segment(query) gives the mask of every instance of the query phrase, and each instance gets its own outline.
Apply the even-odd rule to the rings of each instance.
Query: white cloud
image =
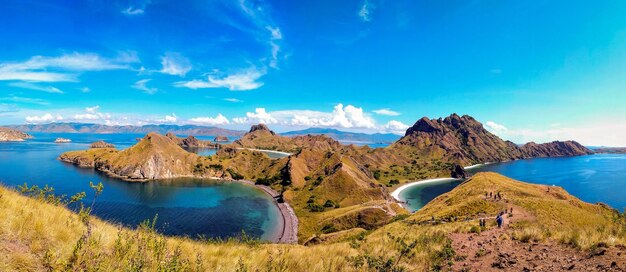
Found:
[[[264,109],[266,108],[257,108],[256,107],[255,112],[248,112],[246,113],[246,117],[243,117],[233,118],[233,122],[239,124],[256,124],[260,123],[267,124],[275,124],[279,121],[275,118]]]
[[[373,112],[380,115],[392,116],[396,116],[400,115],[400,113],[392,110],[388,108],[384,108],[382,109],[374,110]]]
[[[274,124],[279,124],[289,126],[314,127],[328,127],[351,128],[361,128],[372,129],[376,127],[375,121],[363,112],[362,108],[358,108],[351,105],[343,106],[343,104],[339,104],[334,107],[333,112],[325,112],[306,110],[289,110],[268,112],[263,108],[257,108],[254,113],[250,112],[246,113],[246,117],[233,118],[233,122],[240,124],[253,124],[257,123]]]
[[[388,122],[382,127],[383,131],[392,133],[397,134],[404,134],[409,127],[410,126],[399,121],[393,120],[392,120]]]
[[[243,102],[242,100],[235,98],[226,98],[223,100],[230,102],[236,103],[239,102]]]
[[[145,13],[144,9],[140,8],[135,8],[131,6],[127,7],[129,8],[124,9],[121,11],[123,14],[130,15],[140,15]]]
[[[99,112],[100,106],[97,105],[92,107],[88,107],[84,109],[84,113],[75,114],[73,117],[74,120],[82,121],[83,120],[88,120],[92,121],[97,120],[101,120],[106,122],[112,118],[111,114],[107,113],[103,113]]]
[[[184,87],[192,89],[211,88],[226,88],[230,90],[249,90],[256,89],[263,86],[263,82],[257,81],[265,74],[265,70],[259,70],[254,68],[250,68],[239,72],[221,77],[213,75],[208,76],[207,81],[200,80],[196,80],[176,82],[173,86],[180,87]]]
[[[59,121],[63,120],[63,117],[59,115],[53,116],[52,114],[48,113],[45,114],[40,116],[28,116],[25,118],[27,123],[46,123],[54,121]]]
[[[64,92],[55,87],[51,86],[43,86],[28,82],[14,82],[7,85],[11,86],[26,89],[34,90],[39,91],[51,93],[57,93],[61,94],[64,93]]]
[[[508,129],[503,125],[496,123],[492,121],[487,121],[485,124],[485,128],[489,131],[495,134],[500,133],[506,132]]]
[[[134,5],[130,5],[128,8],[124,9],[121,10],[121,13],[130,16],[135,16],[144,14],[146,7],[152,2],[149,0],[138,0],[140,1],[135,1]]]
[[[148,87],[147,84],[152,79],[143,79],[134,83],[131,87],[142,91],[148,94],[153,94],[157,92],[159,90],[156,88],[152,87]]]
[[[77,76],[76,72],[91,71],[98,71],[120,69],[130,69],[129,64],[139,62],[135,53],[123,52],[117,58],[111,59],[104,58],[96,54],[90,53],[75,53],[65,54],[57,57],[35,56],[24,62],[12,62],[0,63],[0,80],[15,80],[39,82],[70,82],[77,81]]]
[[[163,121],[169,123],[173,123],[177,121],[178,120],[177,116],[173,113],[170,115],[166,115]]]
[[[95,113],[99,110],[100,106],[99,105],[95,105],[97,106],[89,107],[85,108],[85,112],[90,113]]]
[[[187,72],[189,72],[192,68],[191,62],[186,58],[178,53],[174,53],[170,52],[165,54],[161,59],[162,69],[159,71],[162,73],[172,75],[185,76]]]
[[[80,91],[84,93],[88,93],[92,91],[91,90],[89,87],[84,87],[80,88]]]
[[[9,96],[0,98],[0,101],[5,101],[17,103],[35,104],[38,105],[47,105],[51,104],[47,101],[42,99],[34,98],[23,97],[12,95]]]
[[[199,117],[191,118],[190,121],[194,123],[205,125],[223,125],[230,124],[230,120],[221,114],[219,114],[215,117]]]
[[[365,0],[361,6],[358,12],[358,16],[365,22],[370,22],[372,13],[375,8],[376,7],[367,0]]]
[[[526,143],[531,141],[539,143],[543,143],[558,140],[562,141],[569,140],[574,140],[584,145],[591,146],[603,146],[626,147],[626,124],[621,120],[614,120],[601,119],[597,120],[590,120],[579,122],[573,125],[567,126],[561,125],[557,127],[549,125],[543,128],[508,128],[496,130],[490,130],[491,132],[504,139],[520,144]]]

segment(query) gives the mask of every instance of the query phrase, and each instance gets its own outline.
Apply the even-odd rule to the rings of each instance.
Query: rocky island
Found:
[[[101,140],[102,141],[99,141],[95,142],[90,145],[90,148],[115,148],[115,146],[114,145]]]
[[[33,138],[34,137],[30,135],[18,130],[10,128],[4,127],[0,127],[0,142],[9,142],[24,141],[27,139]]]
[[[70,143],[71,141],[71,139],[63,138],[56,138],[54,142],[57,143]]]

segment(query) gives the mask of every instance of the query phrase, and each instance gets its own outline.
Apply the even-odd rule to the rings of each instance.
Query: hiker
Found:
[[[501,196],[500,192],[497,192],[496,199],[501,200]]]
[[[492,198],[492,192],[489,192],[489,197]]]
[[[500,212],[496,218],[496,222],[498,226],[498,228],[501,228],[503,223],[503,212],[501,212],[501,214]]]
[[[485,198],[488,198],[488,193],[486,191],[485,196]]]
[[[513,207],[511,207],[510,210],[510,214],[513,214]]]

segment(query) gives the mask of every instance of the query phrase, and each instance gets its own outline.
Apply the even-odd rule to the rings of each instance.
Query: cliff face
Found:
[[[404,137],[397,141],[393,146],[415,148],[423,155],[466,166],[472,164],[488,162],[498,162],[519,159],[538,157],[572,156],[592,154],[592,151],[574,141],[561,142],[557,141],[543,144],[529,143],[521,147],[509,141],[505,141],[485,129],[482,124],[470,116],[453,114],[447,118],[429,119],[425,117],[419,120],[411,127],[407,131]]]
[[[13,141],[23,141],[26,139],[32,138],[32,136],[18,130],[4,127],[0,127],[0,142]]]

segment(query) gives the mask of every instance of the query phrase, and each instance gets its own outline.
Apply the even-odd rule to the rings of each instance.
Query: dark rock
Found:
[[[451,172],[451,177],[454,178],[466,178],[467,176],[467,174],[462,166],[456,164],[452,167]]]
[[[256,131],[267,131],[271,133],[273,135],[275,135],[275,133],[271,130],[264,124],[256,124],[258,125],[253,125],[250,130],[249,133],[252,133]]]

